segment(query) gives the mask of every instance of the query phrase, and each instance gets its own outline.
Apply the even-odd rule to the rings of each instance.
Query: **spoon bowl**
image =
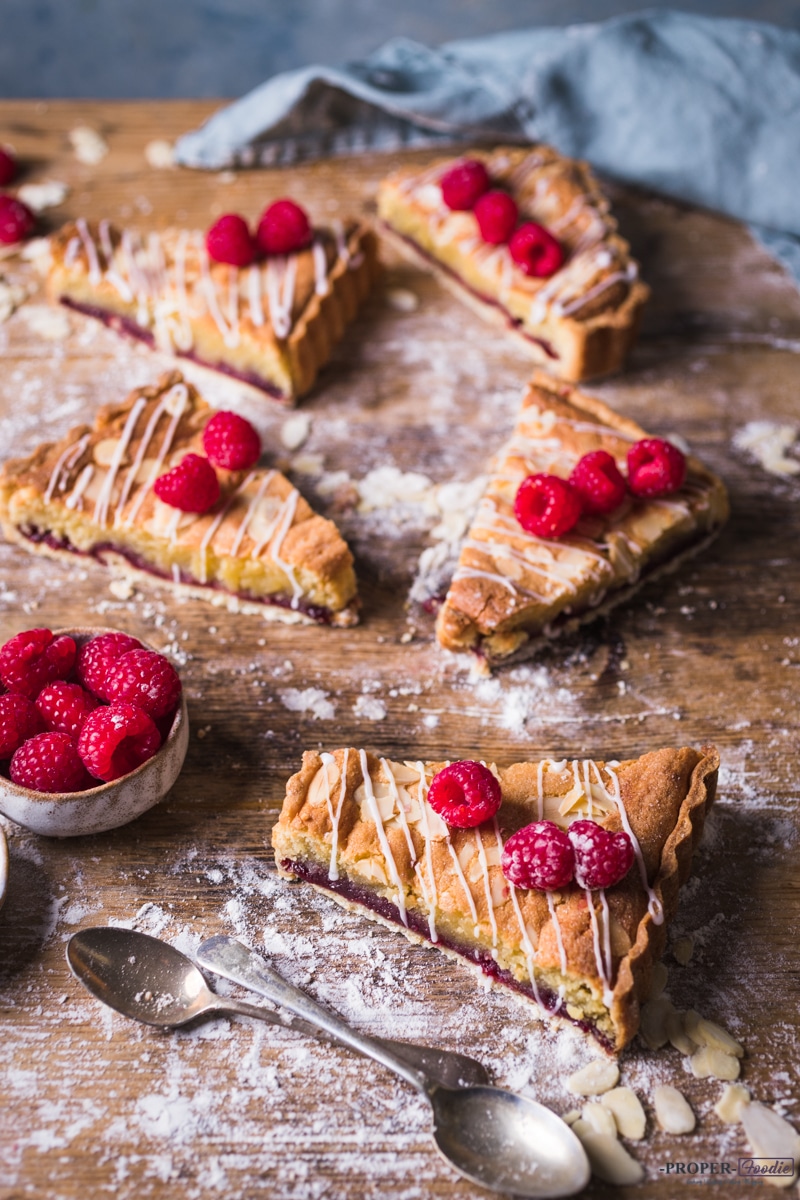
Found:
[[[232,998],[217,996],[208,986],[204,976],[192,960],[168,943],[134,930],[112,927],[94,927],[78,931],[67,945],[67,961],[74,974],[94,997],[121,1014],[149,1025],[166,1029],[178,1028],[205,1015],[233,1013],[250,1017],[316,1037],[320,1036],[319,1029],[298,1018]],[[451,1051],[387,1039],[381,1043],[408,1064],[444,1086],[455,1087],[488,1083],[489,1077],[483,1065],[469,1056]],[[236,979],[245,986],[251,986],[246,979]]]
[[[573,1195],[589,1183],[590,1173],[588,1162],[576,1135],[550,1109],[527,1098],[496,1088],[475,1086],[462,1090],[436,1088],[430,1096],[434,1120],[434,1141],[442,1156],[467,1178],[483,1187],[517,1196],[555,1198]]]

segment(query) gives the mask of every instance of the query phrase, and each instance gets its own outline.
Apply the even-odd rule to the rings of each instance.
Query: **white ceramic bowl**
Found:
[[[167,737],[157,754],[124,777],[81,792],[71,793],[41,793],[18,785],[0,776],[0,813],[35,833],[56,837],[64,837],[99,833],[127,824],[159,802],[172,787],[179,774],[188,749],[189,723],[184,693]],[[118,631],[105,628],[56,629],[54,635],[71,635],[79,647],[91,638],[106,633]],[[155,649],[139,638],[145,648]]]
[[[8,863],[9,863],[7,842],[3,828],[0,825],[0,908],[2,908],[7,888],[8,878]]]

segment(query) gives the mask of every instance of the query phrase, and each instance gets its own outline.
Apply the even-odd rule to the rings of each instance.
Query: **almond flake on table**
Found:
[[[619,1068],[615,1062],[602,1059],[595,1059],[568,1077],[565,1086],[572,1094],[589,1096],[602,1094],[615,1087],[619,1079]]]
[[[296,413],[285,420],[280,431],[281,442],[288,450],[293,451],[299,448],[308,438],[311,427],[311,416],[307,413]]]
[[[18,190],[17,197],[33,211],[37,213],[62,204],[69,192],[69,187],[64,182],[53,180],[45,180],[38,183],[31,183],[24,185]]]
[[[714,1107],[714,1111],[725,1124],[735,1124],[741,1121],[742,1112],[745,1106],[750,1103],[750,1093],[744,1085],[737,1083],[730,1083],[725,1087],[719,1100]]]
[[[775,1186],[785,1188],[791,1186],[798,1178],[797,1164],[800,1159],[800,1133],[787,1121],[772,1109],[762,1103],[749,1103],[742,1109],[741,1122],[750,1145],[756,1157],[772,1159],[793,1159],[795,1166],[794,1173],[781,1176],[763,1175],[763,1181]]]
[[[104,138],[94,129],[88,126],[77,126],[70,131],[69,140],[77,159],[86,165],[97,165],[107,155],[109,148]]]
[[[653,1097],[656,1116],[661,1127],[666,1132],[676,1134],[690,1133],[694,1130],[696,1122],[695,1116],[687,1100],[679,1090],[669,1085],[660,1085],[655,1088]]]
[[[589,1159],[593,1175],[606,1182],[620,1186],[632,1185],[641,1182],[645,1174],[643,1166],[633,1158],[615,1137],[592,1130],[581,1119],[572,1126],[583,1146]]]
[[[634,1140],[639,1140],[644,1137],[646,1125],[646,1118],[644,1110],[636,1094],[629,1087],[621,1086],[609,1090],[602,1095],[599,1103],[608,1109],[613,1115],[616,1126],[621,1136]]]

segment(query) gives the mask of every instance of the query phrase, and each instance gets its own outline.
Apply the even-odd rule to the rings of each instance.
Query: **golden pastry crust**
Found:
[[[76,426],[60,442],[42,444],[28,457],[6,462],[0,474],[0,521],[6,537],[34,552],[74,560],[76,554],[101,561],[119,573],[144,578],[159,576],[176,590],[280,620],[353,624],[357,618],[356,584],[351,553],[332,522],[315,513],[281,472],[260,468],[235,472],[218,469],[222,497],[210,511],[200,515],[180,512],[156,498],[151,484],[190,452],[203,454],[202,434],[213,411],[178,371],[165,374],[156,385],[135,390],[124,402],[100,408],[94,426]]]
[[[502,147],[489,151],[478,149],[453,158],[441,159],[422,171],[407,167],[386,178],[378,193],[378,209],[382,229],[402,251],[436,271],[442,282],[486,320],[515,334],[529,354],[552,373],[575,382],[619,370],[634,341],[649,289],[640,279],[627,242],[619,236],[609,206],[586,163],[563,157],[550,147],[538,145],[529,149]],[[526,275],[512,262],[507,246],[492,246],[481,241],[472,212],[451,212],[443,203],[437,179],[456,162],[467,157],[484,161],[493,183],[508,190],[519,205],[520,219],[542,224],[558,238],[566,252],[566,263],[551,278],[537,279]]]
[[[461,551],[458,567],[437,620],[437,636],[443,647],[454,651],[475,650],[489,665],[530,656],[543,642],[609,610],[658,573],[674,569],[688,553],[696,552],[718,533],[728,516],[727,494],[722,481],[694,457],[689,456],[685,483],[677,493],[658,499],[629,498],[608,517],[583,517],[572,532],[555,541],[525,533],[514,516],[513,504],[518,487],[527,475],[544,471],[566,478],[583,454],[602,449],[613,455],[624,475],[627,451],[631,443],[648,436],[636,423],[621,417],[600,401],[537,372],[524,398],[514,434],[492,463],[489,484]]]
[[[102,320],[118,332],[138,338],[158,348],[231,375],[289,404],[308,391],[375,281],[378,271],[375,237],[366,226],[352,221],[338,234],[328,228],[315,230],[314,243],[307,249],[241,269],[209,260],[202,232],[172,228],[145,236],[104,223],[80,221],[68,224],[50,238],[46,285],[49,298]]]
[[[720,757],[712,746],[697,750],[664,748],[623,763],[530,761],[495,770],[504,798],[497,817],[473,830],[449,829],[420,795],[419,780],[424,769],[426,786],[444,763],[394,763],[352,748],[325,755],[306,751],[301,770],[289,780],[282,812],[271,834],[278,871],[286,877],[306,880],[342,904],[400,930],[413,941],[435,941],[439,948],[477,966],[493,980],[534,1001],[536,990],[552,1017],[579,1025],[615,1053],[628,1044],[638,1030],[640,1005],[649,993],[653,965],[663,952],[667,926],[677,910],[678,890],[689,876],[691,858],[715,792]],[[499,860],[503,842],[518,829],[543,817],[566,827],[571,820],[588,816],[613,833],[626,827],[639,846],[637,861],[622,882],[602,892],[586,893],[575,885],[550,894],[513,888],[503,876]]]

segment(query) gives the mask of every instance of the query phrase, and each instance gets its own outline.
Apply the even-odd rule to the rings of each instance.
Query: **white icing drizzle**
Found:
[[[500,574],[484,571],[465,565],[459,565],[454,573],[452,578],[454,582],[462,579],[471,578],[484,578],[501,585],[509,591],[512,597],[516,597],[518,593],[517,588],[513,582],[505,576]]]
[[[332,805],[330,789],[330,781],[328,772],[328,768],[332,763],[335,767],[335,759],[330,753],[324,752],[320,755],[323,766],[323,773],[325,784],[326,805],[332,832],[332,847],[333,845],[333,831],[336,821]],[[329,862],[329,867],[328,876],[329,880],[334,880],[338,879],[338,865],[333,850]]]
[[[115,480],[140,415],[146,406],[146,401],[143,397],[139,397],[130,410],[121,435],[116,446],[96,502],[93,519],[96,524],[106,525],[108,518],[108,512]]]
[[[294,567],[287,561],[283,560],[280,555],[284,540],[293,522],[299,498],[299,494],[294,488],[285,501],[281,519],[281,524],[274,536],[273,543],[270,547],[270,554],[276,564],[283,570],[290,582],[293,592],[291,604],[292,608],[296,609],[302,594],[302,589],[298,581]]]
[[[544,818],[544,790],[543,777],[545,766],[548,765],[550,760],[540,760],[537,767],[537,820],[541,822]]]
[[[282,257],[268,260],[267,267],[267,295],[271,322],[277,338],[287,338],[292,328],[292,315],[297,264],[296,256]]]
[[[608,902],[605,889],[600,889],[599,893],[602,915],[603,913],[603,949],[606,973],[610,980],[613,976],[613,960],[611,948],[610,933],[610,914]]]
[[[114,251],[110,234],[110,222],[105,218],[99,222],[99,234],[101,247],[107,263],[105,274],[106,280],[111,284],[126,303],[133,302],[133,293],[126,280],[119,274],[114,265]]]
[[[540,1007],[544,1007],[541,998],[536,978],[534,965],[535,951],[529,932],[520,907],[516,888],[510,880],[506,880],[512,905],[517,921],[529,976],[535,1000]],[[496,815],[493,818],[493,825],[497,846],[502,857],[503,844]]]
[[[215,516],[205,533],[199,547],[200,563],[200,582],[204,584],[207,580],[207,566],[206,553],[226,515],[237,497],[244,492],[257,475],[252,471],[239,486],[229,496],[220,510]]]
[[[480,831],[477,827],[473,832],[483,877],[485,894],[487,902],[488,914],[492,935],[493,950],[497,949],[498,932],[492,900],[491,883],[486,855]]]
[[[404,834],[409,851],[412,867],[416,866],[417,858],[416,851],[403,804],[400,797],[396,779],[392,771],[389,761],[381,757],[380,762],[388,780],[402,830]]]
[[[91,481],[94,475],[94,465],[89,462],[83,469],[79,475],[71,492],[65,502],[68,509],[73,510],[80,506],[81,510],[83,506],[83,496]]]
[[[566,975],[567,969],[567,959],[559,921],[552,891],[547,891],[546,894],[550,915],[553,923],[559,956],[560,968],[562,975]],[[563,999],[564,986],[562,983],[559,987],[559,992]]]
[[[46,503],[50,503],[57,486],[59,491],[63,491],[66,484],[66,479],[62,477],[62,470],[66,474],[78,460],[86,448],[90,440],[90,435],[86,434],[75,444],[69,445],[58,458],[51,473],[47,488],[44,497]]]
[[[269,470],[264,475],[254,495],[250,499],[236,533],[230,552],[233,557],[237,555],[250,522],[263,498],[275,471]]]
[[[181,418],[189,401],[189,392],[185,384],[181,383],[173,386],[163,399],[165,409],[170,397],[177,397],[177,402],[174,407],[170,422],[167,428],[157,457],[154,463],[147,481],[139,491],[123,524],[127,527],[131,526],[147,494],[161,471],[167,455],[170,451]],[[118,504],[115,516],[115,524],[121,513],[121,504]]]
[[[593,816],[593,802],[591,782],[589,778],[590,764],[590,760],[584,760],[583,765],[583,774],[584,790],[587,801],[587,813],[590,820]],[[593,763],[590,765],[597,765]]]
[[[262,302],[262,273],[260,265],[256,264],[248,268],[247,286],[251,320],[256,327],[263,327],[265,319]]]
[[[438,934],[435,922],[435,910],[438,900],[435,877],[433,870],[431,837],[427,809],[427,783],[424,764],[420,761],[415,764],[420,776],[419,786],[419,793],[420,823],[425,843],[425,856],[431,892],[428,894],[427,887],[423,884],[424,897],[428,908],[428,919],[430,939],[434,943],[438,943]],[[420,870],[417,874],[422,882],[425,878]]]
[[[613,794],[608,793],[609,797],[616,805],[620,815],[621,822],[632,843],[639,870],[641,882],[648,896],[648,911],[655,925],[663,924],[664,918],[663,905],[653,889],[649,885],[646,866],[640,844],[631,826],[625,806],[622,800],[620,783],[617,773],[607,762],[605,768],[612,780],[614,788]],[[602,785],[599,769],[595,763],[595,770]]]
[[[176,563],[172,563],[172,572],[173,582],[177,584],[181,584],[181,573],[179,565]]]
[[[332,830],[331,853],[329,865],[329,879],[335,880],[339,878],[337,855],[338,855],[338,832],[342,808],[346,793],[347,783],[347,773],[349,749],[345,747],[343,754],[340,789],[337,807],[332,819]],[[322,754],[323,763],[327,760],[333,761],[332,756]],[[327,769],[326,771],[326,788],[327,786]]]
[[[473,923],[473,933],[477,937],[480,931],[477,910],[470,888],[462,868],[448,831],[447,843],[455,871],[467,901]]]
[[[167,397],[172,393],[168,392],[162,396],[151,415],[133,461],[127,473],[116,508],[115,520],[116,524],[129,496],[156,428],[158,421],[165,410]]]
[[[238,346],[240,339],[240,332],[238,320],[238,307],[230,322],[223,316],[214,278],[210,266],[210,260],[203,240],[198,234],[196,241],[200,262],[202,286],[209,312],[221,335],[226,346],[232,349]],[[238,295],[236,298],[238,306]]]
[[[397,892],[397,907],[404,925],[408,926],[408,919],[406,910],[404,889],[383,823],[368,768],[366,753],[362,748],[359,755],[368,811],[375,825],[379,843],[388,869],[390,878]]]
[[[594,905],[594,898],[590,889],[584,889],[585,896],[589,910],[594,951],[598,974],[603,986],[603,1003],[609,1008],[614,995],[610,986],[610,982],[601,950],[600,935],[597,916]]]
[[[71,268],[77,260],[79,254],[81,243],[80,238],[76,237],[71,237],[68,242],[65,250],[64,261],[65,268]]]
[[[87,258],[89,283],[95,286],[101,281],[103,274],[98,257],[97,248],[84,218],[77,218],[76,227]]]
[[[329,291],[329,284],[327,274],[327,260],[324,246],[316,237],[312,244],[312,250],[315,278],[315,293],[318,295],[326,295]]]
[[[180,523],[181,517],[184,515],[180,509],[175,509],[171,516],[165,531],[170,544],[174,545],[177,539],[178,528]]]

